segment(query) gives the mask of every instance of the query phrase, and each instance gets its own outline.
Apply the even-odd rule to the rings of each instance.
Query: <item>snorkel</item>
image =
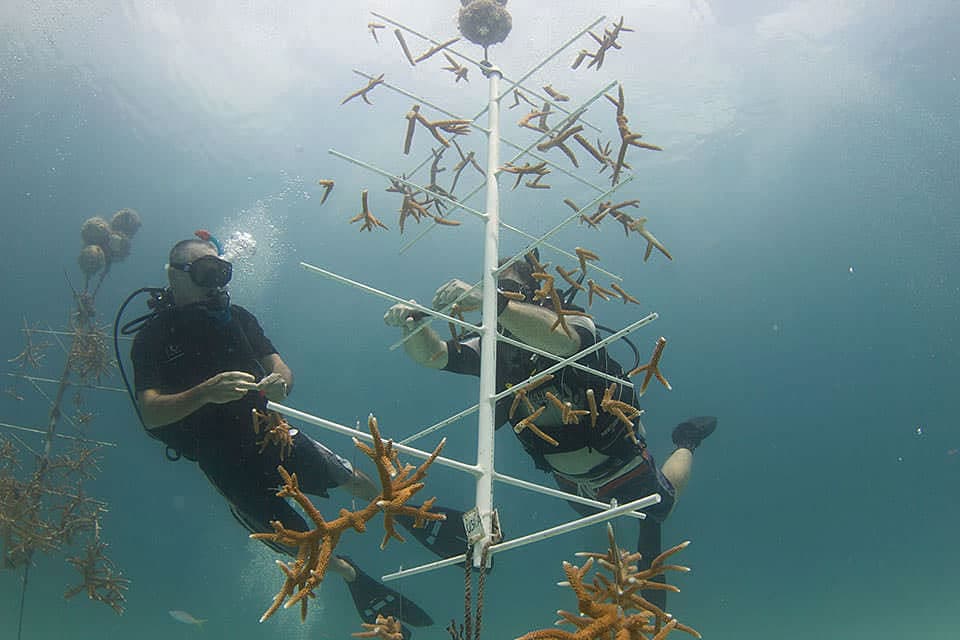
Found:
[[[199,229],[194,232],[195,236],[203,241],[211,243],[217,250],[217,256],[223,256],[224,252],[222,246],[216,237],[206,229]]]

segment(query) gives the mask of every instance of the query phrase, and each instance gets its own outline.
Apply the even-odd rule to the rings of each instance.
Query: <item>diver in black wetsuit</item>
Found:
[[[206,476],[227,500],[234,517],[251,532],[271,532],[270,520],[279,520],[285,527],[305,531],[311,528],[284,498],[276,497],[276,487],[283,484],[276,467],[281,463],[278,447],[268,447],[260,454],[253,426],[251,409],[265,409],[266,400],[282,401],[293,388],[293,375],[251,312],[230,303],[226,288],[232,274],[232,265],[220,257],[215,237],[198,233],[199,238],[181,241],[172,248],[167,269],[170,288],[164,291],[166,302],[138,329],[131,352],[138,409],[147,432],[167,445],[167,457],[173,460],[183,457],[197,462]],[[340,456],[302,432],[293,432],[293,447],[281,462],[288,471],[296,473],[303,492],[329,498],[328,490],[337,486],[366,501],[374,498],[380,491],[369,478]],[[413,626],[429,626],[433,621],[423,609],[370,577],[347,558],[339,556],[331,560],[330,568],[346,580],[362,620],[373,623],[379,613],[391,615]],[[400,520],[426,547],[444,558],[461,553],[467,548],[460,511],[440,509],[449,519],[413,530],[411,521]],[[277,551],[293,555],[296,550],[272,544]]]
[[[576,409],[588,409],[586,391],[594,388],[599,405],[601,391],[610,384],[607,380],[568,366],[556,372],[553,380],[526,393],[532,408],[546,407],[534,424],[557,443],[553,445],[524,428],[516,435],[538,468],[552,474],[561,490],[605,502],[615,498],[621,504],[655,493],[661,494],[661,502],[646,510],[648,517],[640,522],[637,550],[642,554],[641,571],[661,552],[661,525],[689,479],[694,449],[716,428],[716,417],[693,417],[674,427],[672,436],[676,449],[659,470],[646,446],[642,425],[638,423],[637,442],[629,437],[625,425],[609,414],[601,414],[594,429],[587,418],[578,424],[563,424],[562,413],[547,393]],[[557,316],[548,300],[535,300],[533,293],[540,285],[532,276],[537,266],[536,253],[502,271],[498,283],[498,323],[500,331],[522,342],[565,358],[597,342],[597,328],[588,316],[564,316],[572,335],[556,324]],[[445,341],[429,327],[425,327],[404,342],[408,356],[424,366],[469,375],[480,375],[480,337],[475,334]],[[555,362],[503,342],[497,342],[497,391],[522,382]],[[479,309],[481,293],[460,280],[452,280],[438,289],[433,301],[433,309],[446,309],[457,300],[462,308]],[[387,325],[400,327],[406,336],[421,324],[424,313],[402,302],[389,308],[383,317]],[[625,379],[624,369],[603,348],[580,360],[583,365]],[[513,416],[508,415],[513,398],[508,395],[497,404],[496,427],[518,423],[531,413],[525,404],[518,405]],[[617,399],[638,406],[634,390],[620,385]],[[666,591],[649,590],[643,596],[664,609]],[[579,503],[568,503],[582,515],[591,515],[597,510]],[[522,301],[503,295],[503,290],[523,294]],[[569,294],[560,294],[564,308],[571,308]]]

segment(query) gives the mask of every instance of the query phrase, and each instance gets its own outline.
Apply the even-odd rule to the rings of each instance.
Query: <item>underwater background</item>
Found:
[[[670,429],[689,415],[716,414],[719,430],[697,450],[692,480],[664,528],[664,545],[693,540],[677,560],[694,571],[674,577],[669,610],[710,639],[960,638],[960,428],[958,315],[960,311],[960,84],[957,3],[947,0],[664,0],[588,3],[514,1],[512,35],[489,53],[509,78],[517,78],[599,15],[632,26],[600,70],[569,68],[577,50],[594,46],[586,35],[529,80],[534,88],[550,83],[578,105],[612,81],[622,81],[631,125],[664,152],[630,151],[634,179],[615,198],[639,200],[649,228],[674,254],[642,260],[643,244],[614,227],[566,226],[552,241],[565,248],[589,246],[642,302],[641,308],[610,302],[590,309],[603,324],[618,328],[654,310],[658,321],[633,335],[644,355],[661,334],[670,340],[661,365],[674,390],[652,387],[642,402],[650,449],[661,462],[671,452]],[[386,435],[400,438],[476,402],[476,380],[421,369],[390,347],[399,337],[381,318],[389,302],[310,274],[300,260],[423,303],[450,277],[479,277],[483,226],[461,211],[462,227],[439,227],[400,253],[425,224],[396,231],[397,195],[382,192],[387,180],[327,154],[331,148],[396,173],[408,172],[430,153],[425,130],[417,133],[410,156],[401,154],[408,98],[380,87],[370,94],[373,105],[340,100],[366,83],[353,69],[376,75],[467,118],[484,108],[488,89],[477,69],[456,85],[438,57],[411,68],[387,28],[376,43],[365,28],[374,9],[441,41],[456,35],[457,2],[23,1],[0,2],[0,210],[2,218],[0,353],[11,359],[23,349],[23,322],[60,329],[68,324],[83,220],[131,206],[144,218],[129,258],[114,265],[96,300],[102,323],[110,324],[122,300],[139,286],[162,286],[168,247],[203,227],[223,238],[240,231],[254,235],[258,253],[236,267],[232,300],[254,311],[298,379],[290,405],[350,426],[375,412]],[[257,623],[282,581],[271,551],[248,539],[195,464],[165,461],[161,445],[145,436],[124,392],[91,393],[91,437],[107,442],[91,493],[110,504],[102,536],[130,585],[124,616],[80,596],[63,600],[77,573],[57,553],[36,556],[24,602],[22,638],[345,638],[360,628],[348,591],[334,575],[324,583],[303,624],[294,610]],[[580,550],[604,550],[606,531],[598,526],[500,555],[486,586],[482,637],[503,640],[552,625],[556,610],[577,607],[559,566]],[[538,235],[571,213],[562,198],[585,204],[596,193],[555,170],[548,190],[510,189],[512,176],[500,179],[503,221]],[[447,569],[392,584],[433,613],[437,626],[414,631],[416,640],[445,639],[448,620],[463,617],[462,571]],[[571,519],[575,513],[560,502],[498,484],[494,495],[508,538]],[[366,536],[346,536],[340,548],[376,574],[433,560],[417,543],[391,544],[381,553],[379,524]],[[0,423],[41,427],[50,407],[29,385],[20,400],[0,395]],[[472,507],[473,484],[446,469],[432,468],[426,491],[451,507]],[[17,638],[22,571],[0,571],[0,639]],[[505,428],[497,436],[497,469],[548,485]],[[474,462],[474,417],[447,428],[449,455]],[[362,233],[347,221],[359,211],[361,189],[390,232]],[[503,98],[503,135],[525,145],[535,138],[514,124],[528,109]],[[601,98],[584,117],[614,137],[613,107]],[[357,457],[348,438],[300,425],[351,460]],[[174,620],[168,610],[184,610],[207,621],[202,630]],[[619,545],[635,545],[636,525],[616,522]],[[601,186],[610,182],[585,160],[576,174]],[[501,254],[521,249],[525,240],[504,230]],[[482,133],[460,139],[484,161]],[[321,207],[320,178],[336,179],[336,188]],[[335,494],[319,505],[329,516],[347,500]],[[42,374],[58,373],[54,349]],[[17,432],[22,441],[38,447],[39,436]],[[627,362],[633,357],[622,343],[613,350]],[[147,312],[140,298],[127,317]],[[479,47],[456,45],[479,59]],[[547,157],[570,166],[556,149]]]

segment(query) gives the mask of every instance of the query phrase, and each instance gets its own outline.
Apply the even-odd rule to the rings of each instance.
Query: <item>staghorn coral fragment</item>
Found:
[[[560,276],[574,289],[578,291],[585,291],[584,287],[572,277],[574,273],[576,273],[578,269],[574,269],[573,271],[567,271],[558,265],[554,268]]]
[[[550,173],[550,169],[546,167],[546,162],[544,161],[533,165],[526,163],[522,166],[516,166],[508,162],[499,169],[501,172],[516,175],[516,180],[512,188],[515,189],[520,183],[523,177],[527,175],[536,175],[536,184],[541,186],[534,188],[545,188],[546,185],[540,185],[539,181],[542,177]]]
[[[592,305],[594,294],[606,301],[615,295],[615,293],[599,285],[592,279],[587,279],[588,289],[588,307]]]
[[[467,82],[469,82],[468,73],[468,67],[460,64],[451,56],[444,51],[444,55],[449,64],[448,66],[443,67],[443,70],[449,71],[455,75],[455,83],[457,83],[462,79]]]
[[[587,261],[595,261],[599,260],[599,255],[590,250],[580,247],[575,247],[575,252],[577,255],[579,260],[581,273],[586,275],[587,269]]]
[[[343,105],[357,97],[361,97],[364,102],[369,105],[373,105],[369,99],[367,94],[374,88],[384,82],[384,74],[380,74],[380,75],[369,80],[366,86],[353,92],[343,99],[340,104]]]
[[[403,154],[409,154],[414,133],[419,114],[420,104],[414,104],[408,112],[404,116],[407,121],[407,125],[404,139]]]
[[[81,576],[81,584],[68,589],[64,595],[64,599],[69,599],[82,592],[86,592],[89,599],[106,604],[119,614],[123,614],[125,599],[124,593],[128,588],[130,581],[122,576],[117,570],[113,562],[103,554],[107,545],[96,538],[87,545],[83,555],[69,558],[68,562],[76,568]]]
[[[640,304],[639,300],[628,293],[621,287],[616,283],[611,283],[611,288],[615,290],[622,298],[625,304],[629,303]]]
[[[549,84],[542,87],[545,92],[554,100],[558,102],[566,102],[570,100],[569,96],[563,94],[555,90],[552,86]]]
[[[319,179],[316,183],[324,189],[323,194],[321,198],[320,205],[323,205],[332,191],[335,185],[334,180],[330,179]]]
[[[609,27],[604,29],[603,37],[599,37],[591,31],[588,33],[598,46],[597,51],[591,52],[585,49],[581,49],[571,67],[573,69],[578,69],[586,58],[590,58],[587,68],[594,67],[596,71],[602,67],[607,52],[612,49],[619,50],[622,48],[618,41],[619,36],[623,32],[631,32],[634,30],[624,26],[624,19],[621,15],[620,21],[614,23]]]
[[[652,252],[652,248],[656,248],[669,259],[672,260],[672,256],[666,248],[650,231],[645,228],[648,217],[639,217],[630,226],[630,230],[636,232],[646,239],[648,244],[644,256],[644,263],[648,260]]]
[[[588,403],[591,419],[591,428],[595,428],[597,420],[599,413],[598,413],[594,390],[591,388],[586,391]]]
[[[255,443],[260,445],[259,453],[263,453],[267,447],[275,445],[279,448],[279,457],[282,462],[293,447],[293,439],[290,425],[282,415],[273,411],[262,412],[253,407],[252,414],[254,433],[259,436],[263,431],[263,439]]]
[[[375,463],[381,485],[381,492],[363,508],[356,511],[340,510],[337,519],[328,522],[300,489],[296,474],[291,474],[281,465],[277,469],[284,483],[276,495],[293,499],[316,527],[308,531],[287,530],[279,521],[270,522],[275,532],[250,534],[250,538],[298,548],[294,562],[286,563],[278,560],[277,564],[286,579],[268,608],[261,617],[261,623],[270,617],[281,607],[289,608],[300,602],[301,617],[305,616],[308,599],[314,597],[314,591],[324,578],[334,551],[343,533],[351,529],[361,533],[365,531],[367,522],[383,511],[385,536],[381,546],[385,546],[390,538],[404,539],[394,529],[394,518],[399,515],[413,517],[415,527],[422,527],[428,521],[445,519],[443,514],[429,512],[436,498],[431,498],[418,507],[407,506],[407,502],[424,487],[423,478],[445,444],[445,439],[441,441],[428,458],[418,467],[400,464],[392,442],[382,440],[375,416],[369,415],[368,428],[372,437],[372,447],[354,439],[355,445]]]
[[[461,39],[456,37],[431,47],[425,52],[416,58],[414,59],[414,63],[419,63],[431,57],[437,53],[457,42]]]
[[[367,26],[368,30],[373,38],[375,42],[379,44],[379,38],[378,40],[377,30],[386,28],[386,25],[381,24],[376,22],[369,22]]]
[[[672,631],[682,631],[696,638],[702,637],[696,630],[684,624],[640,596],[641,590],[656,588],[663,585],[653,580],[667,571],[688,569],[663,564],[664,555],[675,553],[689,544],[683,543],[662,554],[645,571],[638,571],[636,564],[641,558],[640,553],[629,553],[616,545],[612,526],[608,523],[609,548],[606,553],[582,552],[575,555],[588,558],[581,568],[563,561],[563,569],[567,579],[558,585],[572,589],[579,605],[576,612],[559,610],[557,625],[569,624],[577,630],[573,632],[555,628],[541,629],[522,636],[516,640],[664,640]],[[588,582],[588,574],[596,567],[592,580]]]
[[[612,185],[617,185],[623,168],[630,168],[625,162],[626,154],[628,147],[633,146],[650,150],[663,151],[661,147],[640,141],[643,135],[631,131],[628,124],[629,120],[625,113],[625,99],[622,84],[618,84],[618,97],[614,98],[606,93],[605,97],[616,107],[616,122],[621,142],[617,158],[613,165]]]
[[[513,94],[514,99],[514,103],[507,108],[512,109],[517,106],[518,106],[521,100],[525,102],[536,109],[537,105],[534,103],[524,94],[518,89],[514,89]]]
[[[541,407],[520,421],[513,427],[515,432],[519,434],[522,430],[528,429],[538,437],[553,446],[559,446],[559,442],[542,431],[537,426],[533,421],[545,411],[546,405]]]
[[[361,231],[372,231],[376,228],[388,229],[388,227],[376,218],[370,211],[368,205],[368,190],[364,189],[361,193],[362,205],[362,211],[348,221],[351,224],[362,220],[363,222],[360,228]]]
[[[352,633],[350,636],[360,638],[375,638],[379,640],[403,640],[403,632],[401,623],[392,616],[385,616],[378,614],[374,623],[360,623],[365,631]]]
[[[656,342],[653,353],[650,360],[647,364],[640,366],[627,373],[627,377],[632,377],[640,373],[646,373],[640,388],[639,395],[644,395],[651,379],[655,376],[668,391],[673,389],[667,380],[662,374],[659,369],[659,362],[667,342],[665,338],[661,336]]]

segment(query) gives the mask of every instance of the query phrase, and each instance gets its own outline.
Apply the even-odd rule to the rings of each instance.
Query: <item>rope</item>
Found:
[[[472,547],[468,542],[465,561],[465,576],[464,589],[465,593],[464,608],[464,640],[469,640],[471,636],[472,623]]]
[[[478,591],[474,640],[480,640],[482,617],[486,576],[487,574],[486,567],[488,554],[490,543],[488,542],[484,547],[482,553],[481,566],[482,570],[478,579]]]
[[[464,574],[464,590],[465,594],[464,605],[464,632],[462,636],[463,640],[480,640],[482,623],[482,618],[486,576],[486,568],[490,543],[488,542],[483,548],[481,559],[481,571],[478,581],[478,588],[476,610],[472,612],[472,548],[468,543]]]

